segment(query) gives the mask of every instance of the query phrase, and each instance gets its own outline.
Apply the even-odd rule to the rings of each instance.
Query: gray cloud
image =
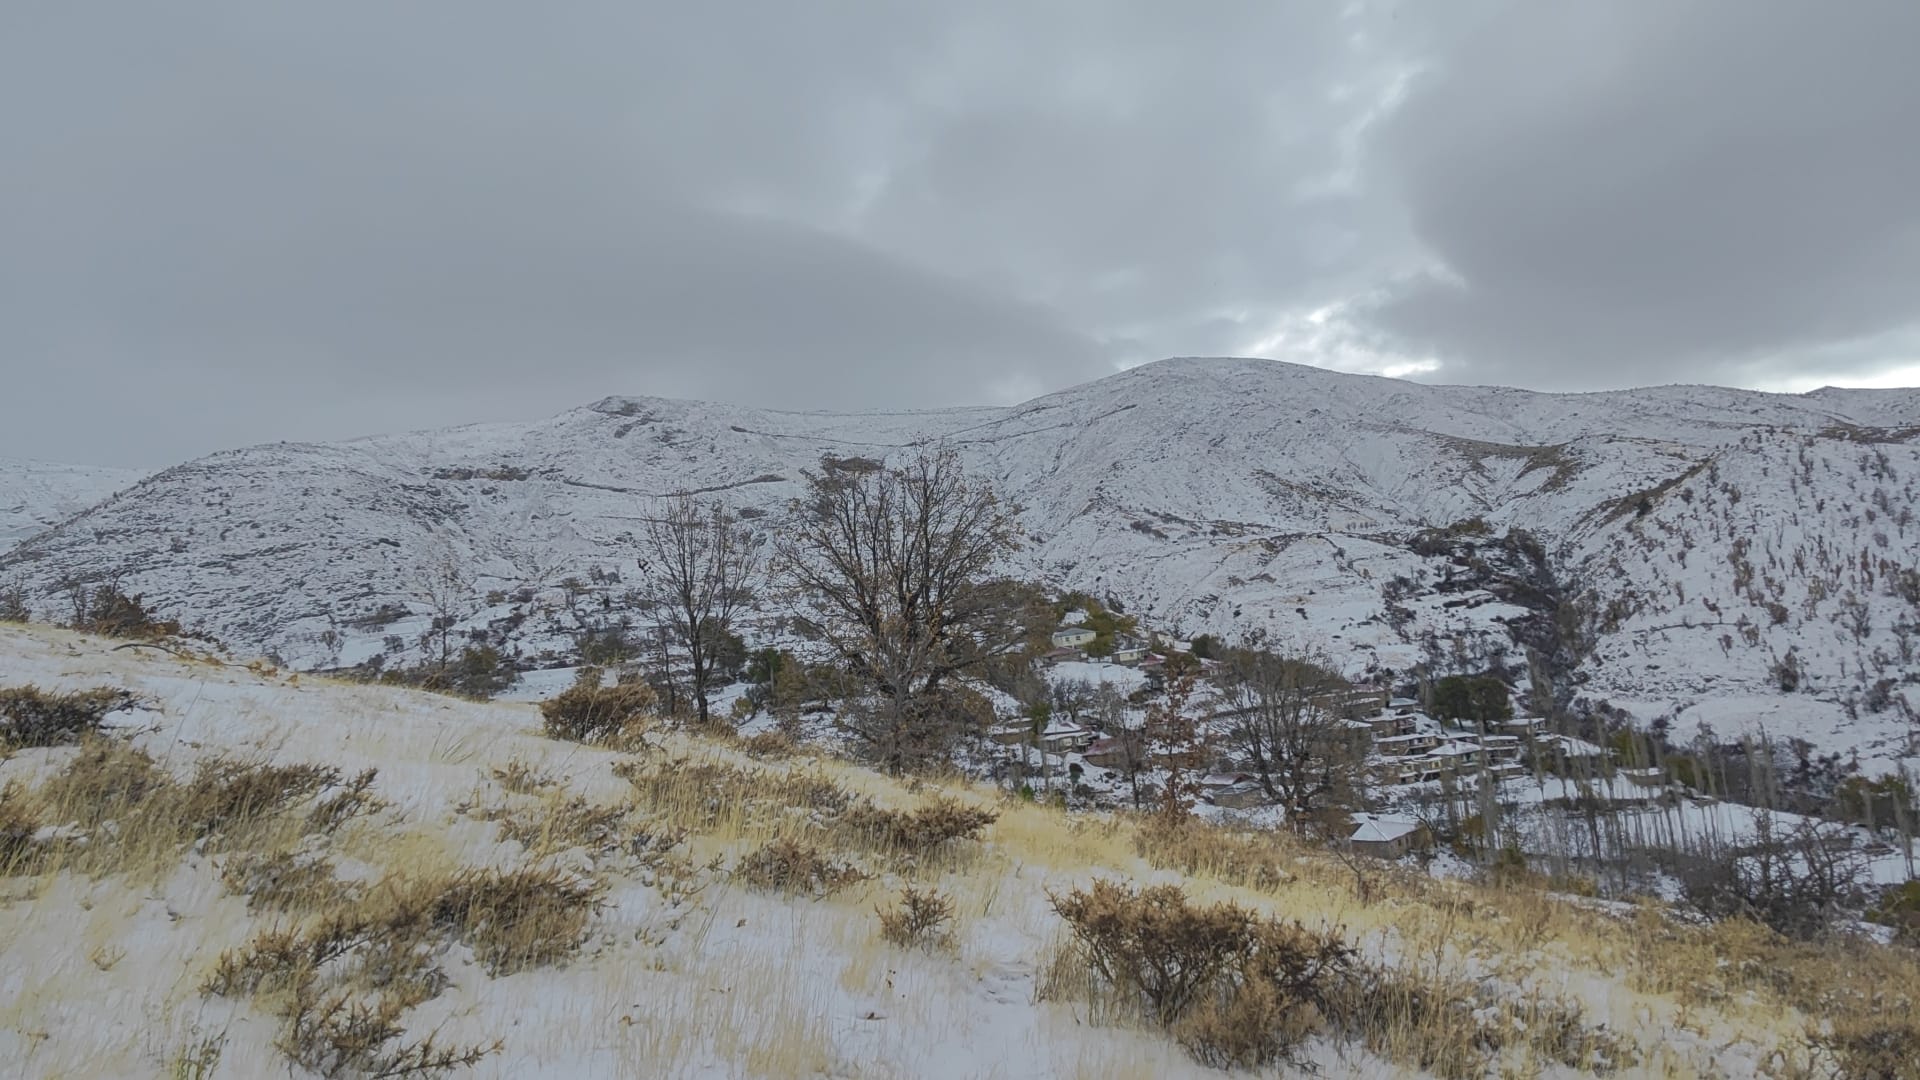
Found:
[[[1011,400],[1165,355],[1255,352],[1361,370],[1397,370],[1410,355],[1447,358],[1438,375],[1548,386],[1685,377],[1766,380],[1810,363],[1868,375],[1913,336],[1915,148],[1902,123],[1920,108],[1897,54],[1914,29],[1908,7],[1853,5],[1822,22],[1790,5],[1411,5],[1394,0],[1178,5],[1071,0],[924,6],[867,0],[798,4],[524,4],[477,0],[265,5],[242,0],[14,5],[0,16],[0,383],[15,406],[0,429],[0,454],[155,465],[222,446],[544,414],[608,394],[673,394],[791,407],[916,407]]]
[[[1329,250],[1370,228],[1350,193],[1298,194],[1343,166],[1341,132],[1365,107],[1366,81],[1389,66],[1385,48],[1361,40],[1364,6],[1345,16],[1319,5],[1210,4],[1204,17],[1154,4],[822,5],[700,5],[436,3],[269,6],[228,0],[164,5],[15,5],[0,17],[0,122],[10,166],[0,177],[0,344],[9,384],[42,403],[0,434],[0,453],[155,462],[238,442],[535,414],[609,393],[660,392],[809,407],[932,406],[1057,387],[1165,353],[1231,349],[1219,312],[1285,303],[1325,286]]]
[[[1514,4],[1479,23],[1456,47],[1436,57],[1408,103],[1383,127],[1372,168],[1403,200],[1413,230],[1441,268],[1391,290],[1362,320],[1395,348],[1443,357],[1442,377],[1578,388],[1703,379],[1773,379],[1828,364],[1857,374],[1857,352],[1828,346],[1885,335],[1920,322],[1920,75],[1911,50],[1920,33],[1920,6],[1893,0],[1826,6],[1738,1],[1645,3]]]

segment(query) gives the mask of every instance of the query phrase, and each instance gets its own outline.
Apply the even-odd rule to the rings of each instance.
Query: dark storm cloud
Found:
[[[1833,5],[1736,1],[1661,3],[1514,4],[1478,22],[1457,47],[1433,58],[1408,101],[1383,128],[1369,166],[1402,197],[1412,230],[1440,267],[1392,291],[1361,320],[1394,348],[1443,358],[1440,378],[1579,388],[1673,381],[1801,381],[1821,370],[1854,375],[1918,356],[1897,351],[1902,329],[1920,324],[1920,136],[1920,3],[1878,0]]]
[[[439,3],[283,5],[195,0],[177,4],[10,4],[0,18],[0,363],[15,394],[41,404],[7,428],[0,454],[155,463],[237,442],[326,436],[547,412],[609,393],[664,393],[798,407],[927,406],[988,401],[1065,385],[1162,353],[1230,350],[1239,319],[1319,288],[1371,226],[1334,176],[1350,165],[1349,130],[1392,58],[1366,34],[1365,7],[1205,5],[1206,17],[1159,4],[705,5]]]

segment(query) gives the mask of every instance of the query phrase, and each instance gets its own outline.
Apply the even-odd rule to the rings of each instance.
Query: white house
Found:
[[[1424,825],[1415,821],[1384,818],[1377,818],[1360,824],[1348,840],[1348,845],[1354,852],[1387,859],[1397,858],[1430,843],[1430,837]]]
[[[1094,631],[1082,626],[1072,626],[1059,628],[1051,634],[1051,645],[1055,648],[1083,648],[1093,642],[1096,636]]]

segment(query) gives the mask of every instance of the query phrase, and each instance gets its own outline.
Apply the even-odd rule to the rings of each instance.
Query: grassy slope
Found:
[[[1474,1048],[1470,1024],[1410,1005],[1371,1020],[1362,1038],[1318,1038],[1307,1050],[1332,1075],[1464,1074],[1510,1066],[1520,1075],[1575,1075],[1596,1048],[1650,1075],[1796,1075],[1814,1003],[1843,1024],[1873,1008],[1864,992],[1918,981],[1910,953],[1794,948],[1747,927],[1689,928],[1652,909],[1609,909],[1527,884],[1503,889],[1428,880],[1378,866],[1355,867],[1282,838],[1195,830],[1169,842],[1125,819],[1073,817],[962,785],[906,785],[846,763],[811,759],[753,760],[732,744],[671,734],[637,763],[639,784],[614,774],[622,754],[544,739],[531,706],[481,704],[130,650],[59,630],[0,626],[0,685],[128,687],[152,706],[114,719],[177,776],[210,755],[381,770],[373,790],[391,805],[318,843],[280,819],[197,851],[113,840],[0,879],[0,1057],[32,1076],[178,1075],[197,1046],[221,1046],[211,1077],[256,1077],[284,1071],[272,996],[223,998],[201,992],[221,955],[270,926],[308,926],[327,905],[254,910],[220,878],[250,848],[318,854],[369,897],[447,878],[464,866],[537,866],[600,882],[606,902],[571,960],[494,976],[458,941],[438,957],[452,984],[405,1015],[407,1031],[459,1045],[503,1041],[473,1076],[1107,1077],[1209,1075],[1162,1033],[1130,1020],[1075,978],[1046,895],[1101,877],[1183,881],[1196,899],[1233,899],[1320,926],[1341,927],[1367,958],[1441,999],[1480,994],[1485,1043],[1504,1032],[1505,1049]],[[922,804],[938,790],[1001,810],[985,841],[916,860],[854,844],[793,800],[825,786],[896,808]],[[778,837],[801,838],[873,875],[828,897],[789,897],[748,889],[729,871],[743,855]],[[952,947],[904,950],[880,939],[875,913],[907,882],[936,886],[956,901]],[[28,801],[77,754],[67,749],[17,751],[0,769]],[[629,850],[633,834],[681,838],[642,858]],[[1577,1015],[1571,1040],[1547,1040],[1543,1021]]]

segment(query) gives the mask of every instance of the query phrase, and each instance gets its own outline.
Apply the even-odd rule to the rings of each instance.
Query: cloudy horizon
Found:
[[[0,382],[10,390],[0,456],[154,467],[230,446],[539,416],[612,394],[696,397],[763,406],[862,409],[1010,403],[1165,356],[1254,356],[1429,381],[1573,391],[1695,381],[1777,390],[1920,384],[1920,72],[1903,55],[1920,35],[1920,4],[1867,0],[1834,9],[1779,2],[1395,3],[990,3],[935,10],[862,0],[810,5],[513,4],[446,0],[272,7],[233,0],[11,6],[0,19]]]

